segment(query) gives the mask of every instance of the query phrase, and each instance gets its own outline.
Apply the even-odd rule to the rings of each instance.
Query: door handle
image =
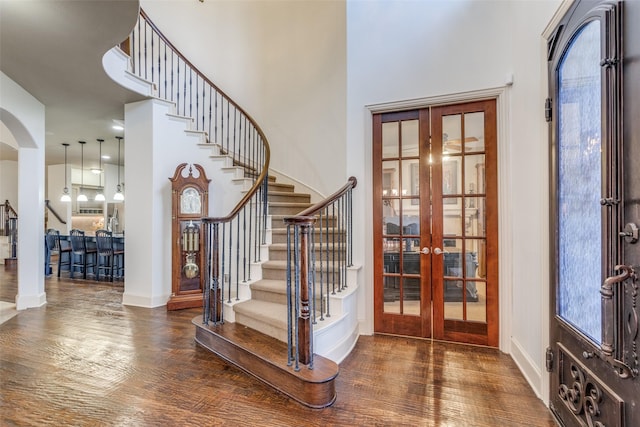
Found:
[[[632,267],[625,265],[615,265],[615,271],[622,270],[620,274],[608,277],[604,281],[600,289],[601,299],[602,321],[601,343],[599,350],[596,354],[613,367],[616,374],[621,378],[635,378],[639,373],[637,368],[633,366],[629,366],[625,360],[618,359],[625,351],[625,342],[620,338],[616,332],[620,326],[620,322],[626,322],[626,319],[622,319],[616,312],[615,306],[616,300],[625,294],[624,288],[626,280],[630,279],[636,287],[637,275]],[[633,321],[637,326],[637,318]]]
[[[432,250],[429,250],[431,249],[427,247],[423,247],[420,252],[421,254],[425,254],[427,255],[431,253],[432,253],[435,255],[440,255],[444,253],[448,253],[448,251],[444,250],[441,249],[437,247]]]

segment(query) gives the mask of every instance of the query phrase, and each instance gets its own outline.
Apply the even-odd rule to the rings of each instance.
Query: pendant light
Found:
[[[68,143],[61,143],[64,147],[65,151],[65,165],[64,169],[65,173],[65,179],[63,192],[60,198],[61,203],[62,202],[71,202],[71,197],[69,193],[69,190],[67,186],[67,149],[69,145]]]
[[[88,200],[87,196],[83,193],[84,187],[83,182],[84,174],[83,157],[83,153],[85,141],[78,141],[81,146],[81,184],[77,198],[78,203],[79,202],[87,202]]]
[[[105,201],[105,197],[103,193],[102,177],[102,173],[103,174],[101,161],[102,161],[102,154],[101,148],[104,141],[103,139],[96,139],[99,143],[99,165],[100,183],[100,188],[95,196],[94,200],[97,201],[101,201],[99,202]]]
[[[124,196],[121,190],[120,175],[120,145],[122,138],[121,136],[117,136],[116,139],[118,139],[118,166],[117,164],[118,170],[118,181],[117,188],[116,192],[113,197],[113,200],[118,201],[122,201],[124,200]]]

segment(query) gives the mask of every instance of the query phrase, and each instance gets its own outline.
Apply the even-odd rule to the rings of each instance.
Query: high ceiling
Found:
[[[104,53],[126,39],[138,18],[139,0],[0,0],[0,70],[45,105],[46,165],[64,163],[63,142],[70,143],[68,154],[70,164],[80,164],[80,140],[86,141],[84,152],[84,164],[87,169],[98,164],[98,138],[104,139],[102,151],[112,157],[107,163],[115,163],[117,158],[117,136],[124,133],[113,128],[115,121],[124,121],[124,104],[141,99],[140,95],[135,94],[114,83],[105,73],[102,66],[102,57]],[[7,135],[5,126],[0,124],[0,159],[17,159],[17,152],[8,145],[14,145],[12,134]]]

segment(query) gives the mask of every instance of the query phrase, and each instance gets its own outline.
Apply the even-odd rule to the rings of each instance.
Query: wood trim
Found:
[[[192,321],[196,328],[196,342],[225,360],[306,406],[313,408],[323,408],[331,405],[336,401],[335,380],[339,371],[338,365],[334,362],[316,354],[314,358],[313,370],[303,365],[297,372],[294,366],[287,366],[287,345],[282,342],[245,327],[232,323],[219,324],[215,326],[202,325],[202,316],[196,316]]]

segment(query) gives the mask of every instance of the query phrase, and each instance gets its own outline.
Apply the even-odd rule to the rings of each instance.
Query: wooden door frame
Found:
[[[427,316],[423,313],[432,312],[431,301],[431,287],[423,286],[424,282],[421,278],[420,306],[420,316],[405,317],[398,314],[384,312],[384,292],[383,285],[376,286],[377,281],[385,278],[374,278],[374,330],[392,334],[406,334],[417,337],[426,338],[431,338],[431,327],[432,315]],[[429,147],[429,126],[428,117],[425,125],[423,110],[408,110],[410,111],[388,112],[393,121],[398,120],[419,120],[419,158],[422,158],[423,150]],[[382,132],[383,114],[376,115],[373,119],[373,141],[382,141]],[[383,271],[383,251],[378,252],[381,248],[374,243],[373,251],[374,255],[374,271]],[[423,279],[430,270],[430,260],[421,256],[420,268],[420,275]],[[372,163],[374,172],[381,176],[383,172],[382,165],[382,158],[374,154],[373,158],[378,161]],[[420,231],[422,246],[428,245],[426,237],[425,227],[422,227],[422,223],[430,220],[421,214],[420,219],[421,224]],[[383,194],[382,179],[373,179],[373,195],[379,195]],[[372,208],[374,224],[382,224],[382,213],[378,205]],[[373,242],[380,242],[382,238],[382,231],[380,227],[373,227]],[[420,185],[420,199],[429,199],[429,185]],[[420,183],[429,182],[429,177],[424,168],[420,167]],[[374,199],[374,206],[378,199]],[[381,313],[377,317],[376,313]],[[400,155],[399,159],[404,156]]]
[[[476,111],[482,111],[484,115],[485,147],[484,151],[486,166],[484,179],[486,184],[485,198],[488,207],[485,219],[486,230],[485,239],[486,248],[485,267],[487,273],[486,282],[486,341],[483,337],[484,324],[445,319],[443,287],[438,285],[434,290],[434,302],[433,315],[438,318],[442,318],[442,322],[434,322],[434,338],[484,345],[499,346],[499,310],[500,278],[498,273],[500,252],[498,228],[499,210],[497,195],[499,183],[496,170],[493,166],[498,164],[497,157],[497,103],[495,99],[444,105],[431,109],[432,131],[432,154],[439,159],[442,146],[442,117],[449,115],[467,114]],[[442,189],[442,161],[434,161],[434,180],[432,186]],[[439,247],[443,235],[442,224],[435,224],[432,233],[434,239],[433,244]],[[434,202],[432,210],[434,218],[444,218],[443,204]],[[498,304],[498,311],[490,310],[488,306]],[[435,270],[435,277],[442,277],[443,271]],[[439,191],[434,191],[433,198],[438,197]],[[448,324],[453,330],[447,330],[444,324]],[[488,287],[491,282],[498,287]],[[495,144],[485,143],[494,140]],[[495,127],[490,126],[494,122]]]
[[[513,227],[509,213],[512,200],[511,184],[509,135],[511,128],[509,120],[510,102],[509,91],[511,84],[487,89],[393,102],[365,105],[368,113],[365,118],[368,140],[373,141],[373,118],[375,114],[397,112],[407,110],[417,110],[437,106],[468,103],[478,101],[495,100],[496,106],[497,168],[496,174],[498,180],[497,197],[499,262],[498,277],[499,285],[498,336],[497,347],[504,352],[509,353],[526,372],[533,372],[538,369],[527,356],[519,351],[518,345],[514,348],[511,339],[512,332],[513,288],[515,281],[513,277],[513,253],[512,249]],[[361,325],[370,333],[374,333],[375,294],[373,275],[374,269],[370,269],[369,278],[370,287],[366,291],[369,305],[366,325]],[[366,172],[368,182],[373,183],[373,144],[366,144],[365,158],[369,161]],[[373,265],[373,235],[366,250],[365,259],[369,259],[369,265]],[[368,229],[373,230],[373,213],[368,213]],[[542,306],[544,311],[548,309],[548,300],[543,292]],[[543,328],[542,332],[543,338],[548,339],[548,328]],[[367,196],[371,207],[373,193]],[[548,265],[542,265],[543,270],[548,271]],[[543,322],[547,318],[543,312]]]

